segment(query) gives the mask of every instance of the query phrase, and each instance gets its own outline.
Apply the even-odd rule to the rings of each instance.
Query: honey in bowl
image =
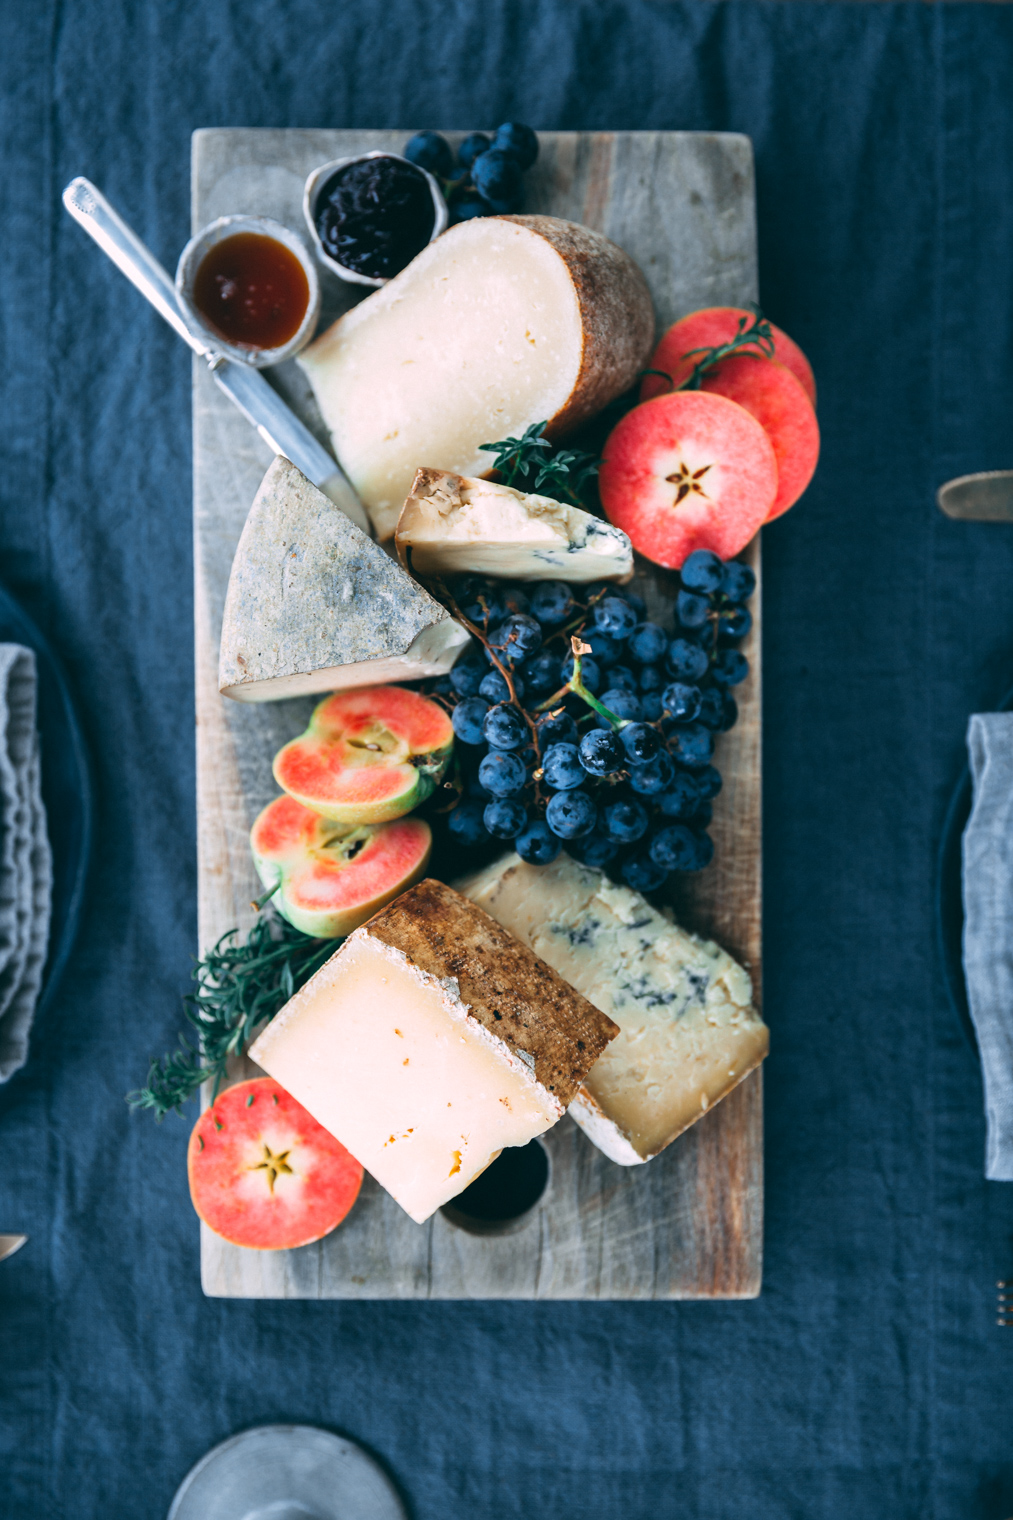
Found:
[[[276,349],[294,338],[307,312],[310,299],[309,283],[300,261],[292,251],[277,239],[260,233],[240,232],[226,238],[211,247],[200,263],[193,284],[193,304],[210,327],[230,343],[260,350]]]

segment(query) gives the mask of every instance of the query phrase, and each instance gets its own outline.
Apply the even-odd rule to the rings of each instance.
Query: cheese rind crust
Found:
[[[418,471],[398,521],[395,540],[399,561],[410,571],[423,575],[467,572],[530,580],[558,579],[573,583],[601,580],[629,581],[633,573],[633,549],[626,533],[578,508],[538,494],[523,492],[479,478],[462,477],[449,472],[423,467]]]
[[[768,1053],[768,1030],[752,1005],[749,975],[721,948],[684,931],[635,892],[612,883],[603,873],[578,864],[564,854],[550,867],[531,867],[512,854],[458,886],[618,1023],[621,1031],[589,1074],[569,1111],[597,1146],[621,1165],[637,1164],[654,1156],[725,1096]]]

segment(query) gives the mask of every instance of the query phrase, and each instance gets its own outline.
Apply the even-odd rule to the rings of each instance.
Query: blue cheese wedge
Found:
[[[470,639],[460,624],[294,466],[280,455],[270,466],[260,486],[236,550],[227,593],[220,646],[219,684],[222,694],[243,702],[261,702],[353,687],[419,679],[446,673]]]
[[[574,584],[602,580],[628,581],[633,574],[633,552],[629,538],[621,530],[580,509],[539,494],[527,494],[506,486],[430,468],[419,468],[399,518],[394,538],[399,558],[404,567],[426,576],[461,572],[528,580],[560,579]]]
[[[512,853],[457,887],[620,1026],[620,1031],[586,1076],[568,1111],[596,1146],[619,1165],[633,1165],[650,1160],[733,1089],[768,1053],[768,1030],[752,1004],[752,986],[747,972],[720,946],[687,933],[638,894],[561,854],[551,866],[534,867]]]

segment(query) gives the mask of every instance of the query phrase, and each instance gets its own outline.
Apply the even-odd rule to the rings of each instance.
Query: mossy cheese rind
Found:
[[[446,673],[468,641],[468,635],[451,616],[291,463],[280,455],[270,466],[260,486],[236,550],[227,593],[220,648],[219,687],[223,694],[240,701],[260,702],[346,688],[420,678]]]

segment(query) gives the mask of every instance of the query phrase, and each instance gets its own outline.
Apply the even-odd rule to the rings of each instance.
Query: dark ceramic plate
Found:
[[[83,735],[63,672],[47,640],[10,594],[0,587],[0,641],[23,644],[35,651],[38,674],[38,719],[41,753],[41,791],[46,810],[54,873],[50,942],[37,1014],[41,1014],[54,997],[76,936],[83,900],[91,845],[93,805],[90,771]]]
[[[969,767],[965,766],[948,805],[938,854],[936,886],[936,924],[937,940],[948,998],[973,1048],[977,1052],[977,1042],[968,1004],[962,957],[962,939],[964,920],[962,896],[962,836],[969,817],[972,799],[972,782]],[[1013,689],[1005,695],[995,710],[1006,711],[1013,709]]]

